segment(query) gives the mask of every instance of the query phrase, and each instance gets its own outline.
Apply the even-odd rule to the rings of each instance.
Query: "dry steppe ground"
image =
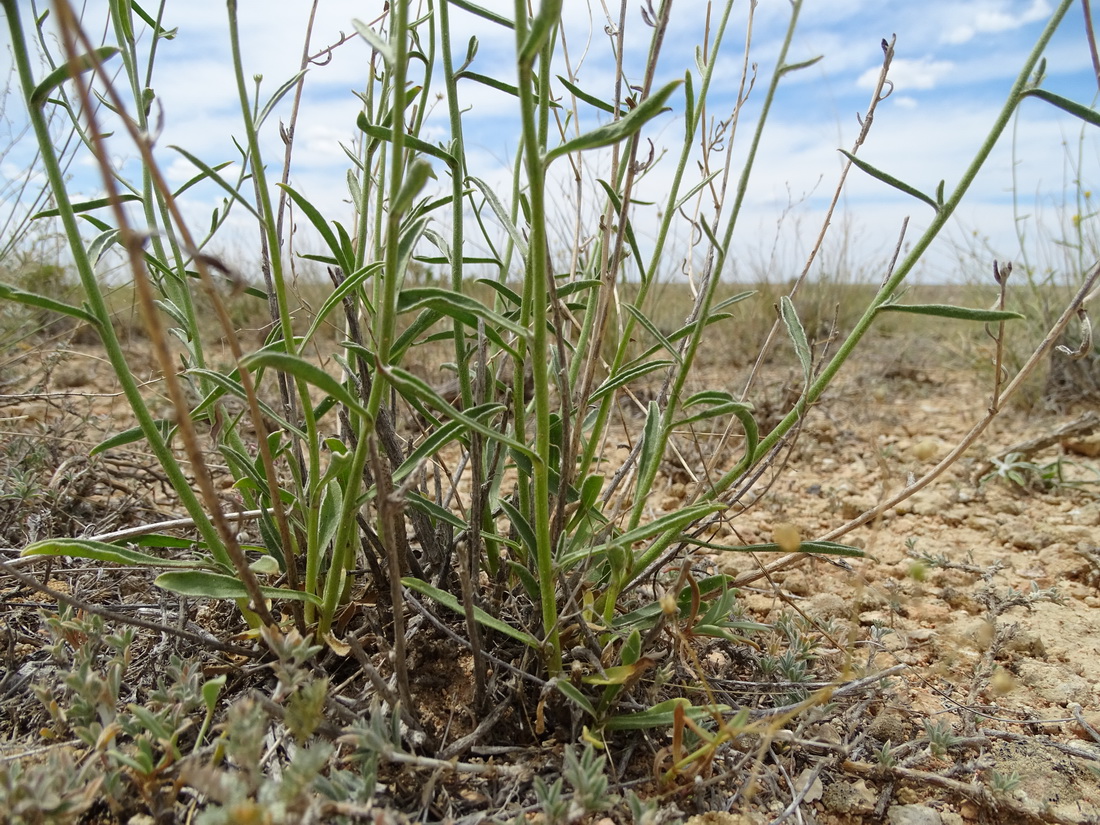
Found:
[[[827,642],[821,654],[839,681],[852,673],[896,668],[888,688],[851,714],[816,720],[812,714],[791,723],[791,737],[816,745],[790,750],[791,788],[806,791],[796,821],[826,823],[1100,822],[1100,434],[1088,425],[1097,400],[1064,393],[1052,404],[1038,379],[941,478],[881,517],[841,538],[866,550],[849,568],[813,559],[744,584],[740,596],[749,618],[766,622],[793,611],[818,628]],[[710,535],[731,545],[769,542],[776,523],[792,523],[805,539],[821,536],[868,509],[928,470],[986,413],[992,381],[987,344],[945,336],[933,342],[910,331],[907,338],[878,337],[847,366],[826,398],[812,409],[792,446],[742,504],[745,509],[717,526]],[[60,347],[44,344],[13,358],[0,392],[3,468],[0,529],[10,562],[22,544],[51,535],[95,534],[177,515],[173,498],[149,456],[135,448],[88,459],[88,446],[128,425],[128,414],[96,345],[69,338]],[[43,651],[48,642],[40,612],[50,601],[0,574],[3,658],[0,703],[0,759],[31,759],[52,745],[38,734],[48,721],[29,684],[58,678]],[[91,570],[87,564],[43,559],[19,567],[58,590],[156,615],[163,601],[143,571]],[[754,398],[762,421],[782,412],[797,372],[778,358],[767,366]],[[653,517],[680,508],[691,478],[670,460],[650,495]],[[696,385],[737,389],[748,367],[726,364],[720,347],[710,352]],[[780,812],[742,801],[739,816],[713,811],[695,822],[764,823]],[[726,553],[713,559],[718,568],[747,580],[771,557]],[[893,747],[894,771],[845,754],[855,739]],[[140,339],[131,340],[134,371],[156,390],[156,372]],[[643,420],[624,407],[620,444],[607,445],[610,452],[625,450]],[[1032,449],[1042,438],[1075,421],[1080,432]],[[954,737],[944,750],[929,746],[929,726]],[[228,613],[199,607],[196,621],[224,622]],[[972,791],[997,781],[1002,790],[984,797]],[[222,491],[231,510],[239,504],[227,482]],[[1015,444],[1022,453],[1008,466],[1002,458]],[[141,644],[152,656],[159,647],[154,638]]]

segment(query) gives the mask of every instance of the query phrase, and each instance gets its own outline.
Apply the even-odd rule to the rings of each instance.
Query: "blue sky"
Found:
[[[1050,0],[929,0],[919,3],[890,0],[806,0],[790,59],[823,58],[814,67],[786,77],[776,100],[734,245],[730,277],[783,280],[796,275],[837,181],[841,160],[836,148],[849,148],[859,129],[855,114],[865,111],[882,60],[881,39],[897,35],[893,93],[881,105],[861,157],[928,193],[944,178],[950,190],[984,138],[1018,70],[1055,6]],[[1032,254],[1058,258],[1052,241],[1075,210],[1076,180],[1100,180],[1097,131],[1038,101],[1030,100],[978,179],[949,234],[930,255],[921,277],[939,280],[968,276],[970,267],[988,268],[989,259],[1018,259],[1017,225],[1023,230]],[[224,2],[168,2],[164,22],[180,29],[177,39],[162,44],[154,85],[166,122],[156,151],[171,180],[182,183],[194,171],[169,145],[178,144],[213,164],[235,158],[232,137],[241,138],[228,54]],[[369,47],[355,37],[335,50],[330,64],[311,68],[298,129],[292,183],[334,217],[347,223],[344,145],[351,141]],[[838,235],[821,265],[859,269],[862,277],[874,277],[894,247],[903,218],[910,216],[909,241],[927,224],[929,208],[853,170],[833,232]],[[309,4],[301,0],[240,0],[246,72],[263,74],[268,93],[297,70]],[[506,190],[517,131],[511,99],[471,82],[460,86],[471,172]],[[565,0],[564,28],[579,86],[607,97],[613,68],[605,12],[606,0]],[[1097,93],[1079,4],[1074,4],[1048,49],[1046,88],[1093,106]],[[790,16],[787,0],[761,0],[755,14],[750,60],[759,65],[757,86],[743,110],[732,152],[744,153]],[[481,40],[474,71],[514,79],[511,32],[454,8],[456,62],[461,62],[471,33]],[[703,38],[706,3],[677,0],[657,81],[683,76]],[[748,2],[735,4],[710,110],[718,119],[730,115],[742,63]],[[322,0],[312,40],[315,50],[353,32],[352,18],[369,21],[381,14],[381,1]],[[644,183],[640,197],[661,196],[682,129],[682,98],[673,98],[672,110],[655,120],[649,135],[671,155]],[[641,82],[649,30],[641,20],[641,1],[629,0],[625,60],[630,81]],[[196,190],[186,203],[188,213],[204,226],[219,197],[211,190]],[[444,101],[429,116],[427,138],[444,141],[448,135]],[[92,196],[100,190],[89,164],[73,167],[75,186]],[[277,169],[282,153],[274,118],[266,135],[267,166]],[[678,245],[669,252],[671,272],[687,257],[687,223],[677,228]],[[22,148],[9,153],[0,169],[9,178],[26,166]],[[88,0],[84,11],[93,31],[102,26],[104,0]],[[657,218],[643,209],[635,220],[643,238]],[[242,230],[231,244],[246,258],[252,234]],[[510,17],[512,2],[484,0],[480,4]],[[981,246],[978,258],[959,263],[959,248]],[[606,157],[593,152],[585,160],[596,172]],[[17,119],[17,105],[8,104],[8,116]]]

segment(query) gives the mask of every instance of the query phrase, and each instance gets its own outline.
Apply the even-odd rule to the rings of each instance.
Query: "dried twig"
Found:
[[[1088,411],[1081,416],[1060,426],[1046,434],[1020,442],[1002,450],[978,466],[971,474],[971,480],[975,483],[993,469],[996,461],[1005,459],[1013,453],[1026,458],[1037,452],[1059,443],[1064,439],[1089,435],[1100,428],[1100,416],[1094,411]]]
[[[258,651],[222,642],[212,637],[208,637],[178,628],[114,612],[53,589],[39,582],[33,577],[19,571],[10,563],[0,560],[0,571],[14,578],[25,586],[48,596],[77,610],[124,624],[175,636],[200,646],[235,655],[258,659],[262,654]]]
[[[1035,822],[1047,825],[1071,825],[1079,821],[1064,818],[1046,809],[1041,814],[1022,805],[1007,794],[996,795],[983,785],[955,780],[936,773],[900,767],[887,768],[862,762],[845,761],[840,763],[840,768],[846,772],[860,776],[888,776],[922,786],[930,785],[942,788],[972,801],[985,810],[998,814],[1000,822]]]

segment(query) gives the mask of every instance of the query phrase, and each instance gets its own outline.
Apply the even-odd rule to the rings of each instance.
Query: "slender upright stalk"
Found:
[[[524,296],[531,329],[530,362],[532,368],[535,424],[535,459],[532,470],[536,566],[539,585],[546,660],[549,673],[555,677],[562,671],[562,664],[556,595],[556,576],[551,535],[549,464],[550,460],[550,402],[548,316],[548,279],[553,277],[549,267],[546,225],[546,170],[539,137],[545,135],[545,120],[548,97],[542,94],[536,104],[534,66],[536,59],[544,54],[544,44],[534,47],[529,36],[531,30],[523,0],[515,1],[518,84],[520,101],[524,159],[528,181],[531,218],[529,249],[526,263]],[[551,11],[555,4],[560,15],[561,3],[548,1],[542,4],[536,22],[547,44],[552,40],[548,28],[556,28],[557,15]],[[540,73],[544,78],[550,70],[549,60],[544,60]]]
[[[931,222],[889,279],[884,284],[834,356],[804,393],[804,399],[759,444],[754,454],[754,462],[766,455],[797,422],[799,409],[811,404],[820,397],[869,329],[882,305],[892,297],[951,217],[980,170],[984,165],[1019,104],[1048,43],[1074,0],[1061,0],[1029,55],[989,133],[949,197],[940,206]],[[716,495],[728,488],[735,480],[724,475],[714,486],[711,495]]]
[[[176,493],[214,556],[227,567],[232,567],[219,536],[172,451],[167,445],[157,424],[146,405],[111,323],[111,313],[101,290],[79,228],[45,116],[40,108],[30,104],[35,84],[24,32],[21,24],[18,0],[0,0],[8,22],[13,57],[24,99],[28,104],[28,117],[39,147],[41,161],[69,244],[69,248],[90,309],[97,320],[97,328],[108,359],[145,438]]]

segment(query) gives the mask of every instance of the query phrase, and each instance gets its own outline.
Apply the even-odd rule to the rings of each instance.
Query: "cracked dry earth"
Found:
[[[753,614],[762,618],[790,608],[849,630],[849,638],[836,641],[854,651],[870,638],[878,668],[906,665],[868,731],[876,741],[891,740],[899,765],[967,782],[1006,783],[1001,811],[982,810],[914,772],[910,781],[884,782],[866,765],[848,764],[808,791],[802,811],[822,823],[887,822],[897,825],[959,825],[966,822],[1100,822],[1100,563],[1100,434],[1062,440],[1028,457],[1035,467],[1061,465],[1066,483],[1021,487],[998,477],[975,483],[986,458],[1031,438],[1043,436],[1096,407],[1082,404],[1059,413],[1008,409],[947,473],[875,522],[838,540],[864,548],[867,558],[853,559],[850,573],[826,562],[809,561],[751,584],[741,592]],[[771,542],[775,523],[794,523],[805,540],[821,536],[873,506],[934,466],[983,415],[989,391],[974,372],[936,369],[886,377],[844,379],[810,415],[801,436],[769,492],[725,528],[729,544]],[[939,725],[961,740],[945,754],[903,744],[927,736],[926,725]],[[728,553],[719,562],[728,573],[744,575],[772,558]],[[665,509],[677,507],[677,484],[654,498]],[[754,822],[710,815],[694,822]]]

